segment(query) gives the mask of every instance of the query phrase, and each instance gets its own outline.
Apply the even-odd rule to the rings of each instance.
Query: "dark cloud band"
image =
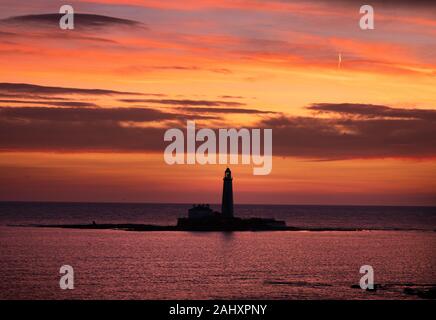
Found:
[[[140,23],[132,20],[94,14],[74,13],[74,19],[75,27],[82,28],[96,28],[110,26],[139,26]],[[65,14],[52,13],[54,14],[42,14],[28,15],[16,16],[1,20],[1,23],[22,26],[39,24],[38,25],[54,26],[58,28],[60,19]]]
[[[314,111],[322,113],[331,113],[351,116],[352,115],[365,118],[394,118],[432,120],[436,120],[436,110],[414,109],[394,108],[382,105],[362,104],[351,104],[347,103],[337,104],[322,103],[320,104],[314,104],[308,107],[308,109]]]
[[[227,106],[232,107],[241,106],[245,106],[245,104],[240,102],[230,101],[224,101],[202,100],[178,99],[121,99],[118,101],[129,103],[149,103],[167,105],[171,105],[194,106],[207,106],[211,107],[220,106]]]
[[[0,83],[0,93],[10,93],[31,94],[54,95],[79,94],[84,95],[141,95],[140,93],[128,92],[117,91],[113,90],[95,89],[70,88],[62,87],[44,86],[31,84],[21,83]]]

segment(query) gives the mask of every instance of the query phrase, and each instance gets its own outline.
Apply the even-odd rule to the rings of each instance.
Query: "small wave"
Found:
[[[263,284],[276,285],[282,285],[298,287],[331,287],[332,285],[330,284],[318,282],[295,281],[284,281],[278,280],[280,281],[271,280],[267,280],[263,282],[265,283]]]

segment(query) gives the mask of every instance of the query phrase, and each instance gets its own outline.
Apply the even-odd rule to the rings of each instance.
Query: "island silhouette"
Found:
[[[38,227],[74,228],[81,229],[118,229],[132,231],[264,231],[287,230],[296,230],[297,228],[289,228],[284,221],[277,220],[270,218],[260,218],[256,217],[250,218],[242,218],[234,216],[232,177],[231,169],[227,168],[224,173],[221,212],[213,211],[208,204],[193,205],[188,211],[188,216],[179,218],[176,225],[166,225],[168,226],[145,224],[100,224],[93,220],[91,224],[67,224],[45,225],[31,225]]]
[[[231,171],[228,167],[224,172],[221,211],[213,211],[208,204],[200,204],[194,205],[188,211],[188,216],[178,218],[176,225],[163,225],[143,224],[121,223],[101,224],[94,221],[89,224],[43,224],[24,225],[32,227],[67,228],[80,229],[108,229],[132,231],[192,231],[213,232],[252,231],[360,231],[364,229],[350,228],[304,228],[287,226],[285,221],[278,220],[271,218],[262,218],[258,217],[242,218],[234,215],[233,191],[233,179]]]

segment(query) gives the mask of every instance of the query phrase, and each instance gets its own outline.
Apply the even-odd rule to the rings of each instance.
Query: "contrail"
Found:
[[[338,59],[338,69],[342,68],[341,67],[342,58],[342,54],[340,53],[339,52]]]

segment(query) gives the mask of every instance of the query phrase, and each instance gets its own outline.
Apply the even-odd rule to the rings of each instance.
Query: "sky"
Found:
[[[21,2],[0,0],[0,201],[78,201],[220,203],[225,165],[167,165],[163,156],[167,144],[162,137],[168,128],[186,129],[186,120],[195,120],[198,128],[271,128],[273,133],[273,170],[266,176],[252,175],[252,165],[233,165],[235,203],[293,204],[436,205],[436,5],[430,1],[370,1],[375,13],[375,30],[362,30],[359,26],[361,1],[283,0],[187,0],[183,1],[133,0],[68,1],[75,11],[75,30],[60,30],[59,25],[61,1],[39,0]]]

